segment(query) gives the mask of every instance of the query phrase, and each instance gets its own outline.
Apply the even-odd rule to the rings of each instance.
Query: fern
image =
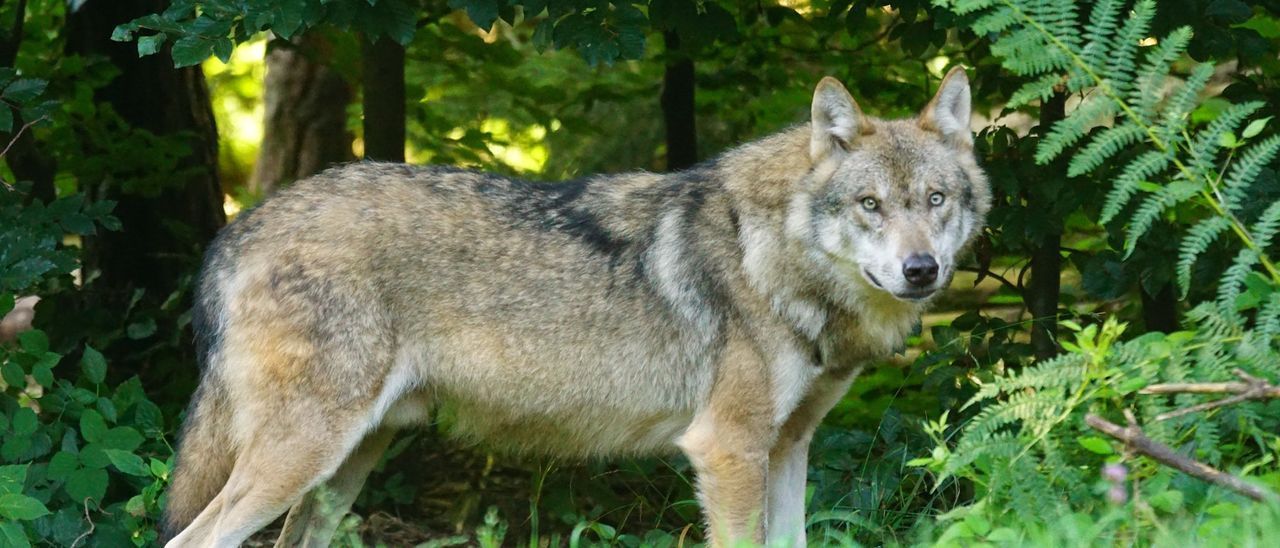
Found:
[[[1263,141],[1250,146],[1245,153],[1232,167],[1230,172],[1225,179],[1223,190],[1225,197],[1225,205],[1228,209],[1237,210],[1246,198],[1247,190],[1258,176],[1262,168],[1272,160],[1280,150],[1280,135],[1275,135]]]
[[[1182,240],[1179,250],[1179,259],[1176,271],[1177,282],[1181,296],[1185,297],[1189,290],[1192,268],[1198,256],[1208,249],[1218,236],[1230,229],[1230,223],[1226,218],[1219,216],[1213,216],[1204,219],[1197,223]]]
[[[1145,234],[1164,211],[1196,195],[1200,190],[1200,186],[1193,182],[1182,180],[1177,180],[1153,193],[1144,201],[1134,214],[1130,222],[1124,246],[1125,256],[1127,257],[1136,249],[1137,240]]]
[[[1245,432],[1252,432],[1254,447],[1268,452],[1261,407],[1248,405],[1162,422],[1151,419],[1171,409],[1203,402],[1202,395],[1136,396],[1137,387],[1153,382],[1226,381],[1237,367],[1280,378],[1280,272],[1267,252],[1280,232],[1280,201],[1263,204],[1249,203],[1261,170],[1280,154],[1280,135],[1253,140],[1261,123],[1238,135],[1239,127],[1266,106],[1258,101],[1231,106],[1198,130],[1190,119],[1203,99],[1215,68],[1208,64],[1193,64],[1180,81],[1172,74],[1193,38],[1189,28],[1176,28],[1146,48],[1157,4],[1152,0],[1138,0],[1128,12],[1123,0],[1094,1],[1082,26],[1074,0],[934,0],[973,20],[972,30],[993,40],[991,48],[1007,70],[1027,80],[1009,99],[1012,108],[1061,93],[1079,94],[1082,102],[1041,136],[1034,159],[1043,164],[1068,155],[1067,175],[1074,177],[1095,173],[1133,151],[1114,176],[1098,217],[1102,224],[1124,221],[1126,257],[1159,222],[1185,227],[1176,262],[1176,284],[1185,298],[1198,260],[1215,244],[1234,251],[1232,262],[1220,272],[1215,298],[1197,305],[1186,313],[1188,331],[1171,335],[1151,333],[1127,342],[1115,342],[1123,328],[1113,321],[1079,330],[1074,343],[1062,342],[1069,353],[984,382],[965,407],[978,410],[964,426],[943,472],[986,478],[991,495],[1034,504],[1056,485],[1084,481],[1080,473],[1082,459],[1073,440],[1088,433],[1081,421],[1085,409],[1116,414],[1122,409],[1138,411],[1148,436],[1176,445],[1194,442],[1199,457],[1213,464],[1229,457],[1219,448],[1228,436],[1234,436],[1232,453],[1240,454]],[[1260,215],[1246,223],[1242,218],[1246,204]]]
[[[1100,222],[1105,224],[1110,222],[1119,213],[1138,190],[1141,184],[1150,178],[1166,170],[1172,162],[1172,156],[1166,152],[1158,150],[1152,150],[1146,152],[1129,163],[1114,183],[1112,190],[1107,195],[1100,216]],[[1094,161],[1101,164],[1106,158],[1100,158]],[[1079,157],[1090,158],[1083,154]]]

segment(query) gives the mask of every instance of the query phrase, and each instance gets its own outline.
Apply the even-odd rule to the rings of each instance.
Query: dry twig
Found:
[[[1232,490],[1256,501],[1262,501],[1268,498],[1274,498],[1274,495],[1233,475],[1223,472],[1178,453],[1168,446],[1148,438],[1137,424],[1130,413],[1126,413],[1129,423],[1128,427],[1122,427],[1091,413],[1084,418],[1089,426],[1122,442],[1129,448],[1140,454],[1147,456],[1161,463],[1200,479]]]
[[[1161,414],[1155,417],[1158,422],[1196,412],[1204,411],[1249,400],[1259,400],[1280,398],[1280,388],[1263,379],[1251,375],[1238,368],[1232,372],[1244,382],[1194,383],[1172,383],[1151,385],[1141,390],[1140,394],[1235,394],[1229,397],[1207,402]]]

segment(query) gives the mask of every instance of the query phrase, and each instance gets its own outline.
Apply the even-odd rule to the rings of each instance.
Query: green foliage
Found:
[[[6,546],[71,545],[87,540],[112,545],[145,545],[153,541],[170,463],[161,410],[147,398],[137,377],[113,386],[106,381],[107,364],[102,354],[87,344],[50,337],[40,329],[20,333],[15,344],[0,341],[0,519],[0,543]],[[69,194],[46,204],[31,196],[28,181],[0,187],[0,318],[14,308],[14,296],[35,292],[48,300],[70,284],[63,283],[79,265],[79,249],[63,244],[66,238],[91,237],[100,229],[120,230],[120,221],[111,215],[112,201],[88,201],[82,193]],[[30,104],[45,87],[32,85],[19,99]]]
[[[969,27],[993,38],[992,50],[1010,72],[1030,80],[1014,96],[1028,102],[1057,93],[1079,94],[1081,102],[1039,142],[1034,158],[1043,165],[1067,155],[1068,176],[1082,176],[1116,164],[1110,192],[1100,210],[1100,223],[1125,222],[1122,252],[1131,257],[1157,225],[1188,228],[1179,246],[1175,280],[1185,296],[1199,259],[1226,251],[1226,261],[1214,273],[1216,293],[1190,310],[1186,330],[1168,334],[1153,332],[1122,341],[1124,326],[1113,317],[1102,323],[1061,323],[1075,331],[1074,341],[1058,341],[1067,353],[1020,370],[1007,370],[984,382],[967,406],[978,410],[949,440],[946,415],[931,429],[938,446],[932,456],[916,461],[944,478],[955,476],[974,482],[978,502],[941,519],[951,523],[936,540],[941,544],[970,542],[1021,543],[1058,535],[1052,516],[1067,516],[1089,530],[1078,538],[1095,539],[1118,534],[1139,543],[1168,541],[1167,531],[1196,524],[1202,533],[1215,527],[1203,515],[1242,504],[1239,495],[1194,483],[1190,478],[1136,457],[1098,436],[1082,422],[1085,412],[1114,417],[1131,412],[1149,437],[1188,452],[1202,462],[1243,475],[1276,491],[1280,486],[1280,470],[1275,466],[1280,410],[1276,403],[1248,402],[1165,420],[1158,415],[1203,401],[1194,395],[1156,396],[1139,394],[1141,388],[1156,383],[1228,381],[1236,370],[1273,381],[1279,378],[1280,280],[1269,251],[1280,219],[1280,203],[1257,186],[1280,150],[1280,136],[1265,136],[1267,118],[1241,125],[1264,105],[1253,101],[1225,108],[1207,124],[1194,121],[1214,68],[1209,64],[1193,65],[1181,80],[1173,74],[1193,40],[1190,28],[1177,28],[1145,47],[1156,17],[1154,1],[1140,0],[1128,11],[1122,2],[1095,2],[1087,21],[1061,15],[1072,9],[1070,1],[963,0],[941,3],[970,18]],[[1105,463],[1124,463],[1129,470],[1109,479],[1087,473]],[[1140,522],[1157,524],[1154,529],[1139,525],[1126,534],[1127,512],[1138,512]],[[1274,520],[1274,502],[1248,511]],[[995,538],[990,521],[1018,525]],[[1256,538],[1257,530],[1230,531],[1231,539]]]

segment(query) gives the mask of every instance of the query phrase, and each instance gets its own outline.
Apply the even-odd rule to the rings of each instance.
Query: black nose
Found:
[[[903,262],[903,274],[907,281],[916,286],[925,286],[934,282],[937,278],[939,267],[935,259],[930,254],[912,254]]]

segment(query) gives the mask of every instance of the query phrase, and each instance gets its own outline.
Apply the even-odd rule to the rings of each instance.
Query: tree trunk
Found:
[[[346,107],[352,98],[352,92],[347,82],[327,65],[332,56],[332,45],[323,35],[311,32],[289,41],[276,38],[269,43],[266,57],[264,133],[260,150],[249,185],[250,190],[260,195],[270,194],[275,188],[316,173],[333,164],[351,160],[351,136],[346,127]]]
[[[663,34],[667,52],[661,101],[666,131],[667,169],[673,171],[689,167],[697,162],[697,142],[695,112],[695,73],[692,58],[681,48],[678,34],[674,31],[668,31]]]
[[[1156,331],[1166,333],[1171,333],[1179,329],[1178,319],[1177,300],[1172,283],[1167,283],[1160,291],[1153,295],[1147,292],[1146,288],[1139,285],[1145,329],[1150,332]]]
[[[162,300],[177,287],[180,277],[193,271],[205,246],[225,222],[223,194],[219,185],[216,127],[202,70],[199,66],[176,69],[168,52],[139,58],[134,43],[115,42],[110,39],[114,27],[136,17],[164,10],[169,2],[162,0],[87,1],[79,10],[68,14],[66,32],[68,52],[104,56],[121,72],[108,85],[96,91],[95,99],[111,106],[130,127],[186,141],[191,153],[179,164],[175,180],[157,195],[149,197],[123,192],[120,185],[107,182],[96,197],[116,200],[115,216],[122,221],[123,231],[103,233],[89,241],[86,263],[101,270],[101,277],[96,283],[98,290],[118,296],[131,294],[134,289],[145,288],[150,298]],[[89,185],[98,185],[100,181],[84,181]]]
[[[363,96],[364,158],[371,160],[405,162],[405,50],[403,46],[384,36],[372,41],[365,37],[361,39],[363,79]]]
[[[1062,238],[1061,227],[1057,226],[1047,234],[1031,254],[1031,276],[1029,284],[1025,289],[1024,299],[1033,318],[1031,340],[1034,353],[1038,360],[1047,359],[1059,353],[1056,341],[1058,304],[1060,295],[1060,274],[1062,266],[1061,243]],[[1051,126],[1065,117],[1066,94],[1056,94],[1042,105],[1039,123],[1041,134],[1046,133]],[[1028,211],[1051,210],[1053,204],[1036,204],[1031,198],[1036,193],[1028,193]]]

